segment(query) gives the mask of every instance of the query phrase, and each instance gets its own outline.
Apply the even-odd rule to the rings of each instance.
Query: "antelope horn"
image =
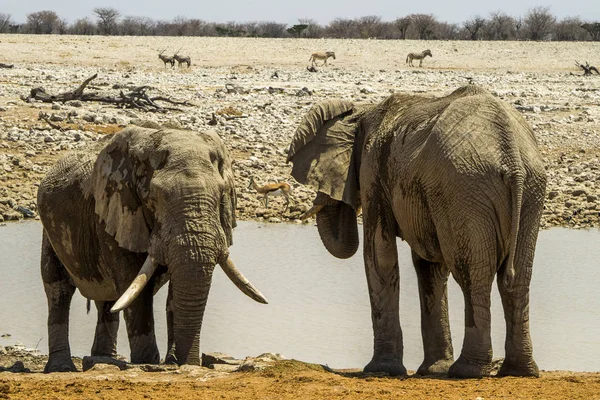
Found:
[[[245,294],[254,300],[260,303],[264,304],[268,304],[267,300],[258,289],[255,288],[242,274],[237,268],[234,264],[231,258],[227,257],[226,261],[219,263],[221,267],[225,273],[234,284]]]
[[[159,264],[149,255],[138,273],[136,277],[127,289],[116,302],[111,309],[112,313],[118,312],[126,308],[134,301],[144,288],[152,276]]]
[[[304,220],[309,218],[315,215],[325,207],[324,205],[314,205],[299,218],[302,220]]]

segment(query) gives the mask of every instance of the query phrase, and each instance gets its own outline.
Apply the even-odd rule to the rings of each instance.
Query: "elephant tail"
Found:
[[[89,314],[91,310],[91,300],[89,299],[87,299],[86,306],[86,313]]]
[[[517,249],[517,245],[521,215],[523,193],[524,175],[523,169],[519,168],[519,172],[513,175],[510,180],[510,187],[512,207],[511,206],[512,214],[510,241],[510,248],[508,257],[508,261],[505,268],[503,282],[504,286],[507,291],[512,291],[516,274],[515,261]]]

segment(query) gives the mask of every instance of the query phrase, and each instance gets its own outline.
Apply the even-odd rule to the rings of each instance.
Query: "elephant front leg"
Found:
[[[153,284],[150,282],[128,308],[124,309],[124,316],[126,324],[131,352],[131,363],[138,364],[157,364],[161,361],[156,341],[154,326],[153,307]]]
[[[448,314],[447,281],[449,274],[449,270],[439,263],[432,263],[419,257],[413,250],[412,257],[418,280],[421,314],[421,329],[424,352],[424,360],[416,372],[421,375],[430,375],[447,374],[448,370],[453,362],[453,351]]]
[[[372,359],[364,369],[365,372],[385,372],[392,376],[406,375],[407,371],[403,364],[403,341],[399,315],[399,273],[395,235],[388,232],[384,233],[379,225],[374,229],[369,227],[369,218],[365,214],[365,231],[364,254],[366,272],[371,305],[372,322],[374,331],[374,354]]]
[[[169,283],[166,310],[167,334],[167,353],[165,359],[165,364],[177,364],[177,361],[175,348],[173,312],[172,304],[173,296],[172,287],[170,281]]]
[[[97,324],[91,354],[92,356],[107,357],[117,357],[117,337],[119,325],[119,313],[112,313],[110,310],[114,303],[115,302],[107,302],[97,301],[95,303],[98,314]]]
[[[76,288],[72,283],[71,279],[63,265],[58,259],[44,231],[42,245],[41,268],[41,273],[48,304],[48,333],[49,355],[48,361],[44,369],[44,373],[55,372],[71,372],[76,371],[76,367],[72,361],[69,340],[69,317],[71,300]]]

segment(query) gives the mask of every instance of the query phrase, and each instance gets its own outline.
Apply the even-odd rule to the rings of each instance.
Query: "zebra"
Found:
[[[191,63],[191,58],[188,56],[181,56],[176,53],[173,57],[174,60],[178,62],[178,67],[181,67],[181,64],[186,63],[188,68],[190,67]]]
[[[172,57],[171,57],[164,55],[163,54],[165,50],[163,50],[159,53],[158,58],[164,62],[165,68],[166,68],[167,63],[171,64],[172,69],[173,68],[175,64],[175,59]]]
[[[413,59],[420,60],[419,67],[422,67],[422,62],[425,57],[428,56],[432,57],[432,52],[428,49],[420,53],[410,53],[407,55],[406,62],[410,65],[408,66],[415,67],[412,63]]]
[[[328,64],[327,63],[328,58],[333,57],[331,58],[336,59],[335,53],[333,51],[329,51],[325,52],[316,52],[310,55],[309,61],[312,61],[312,66],[316,66],[315,65],[316,60],[324,60],[323,66],[324,65]]]

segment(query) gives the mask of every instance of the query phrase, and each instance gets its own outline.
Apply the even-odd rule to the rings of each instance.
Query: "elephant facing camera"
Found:
[[[214,267],[217,263],[241,291],[258,302],[267,303],[266,299],[239,271],[229,256],[235,219],[236,197],[231,161],[223,143],[216,133],[132,127],[117,133],[95,150],[72,153],[57,162],[41,182],[38,191],[38,206],[43,229],[41,272],[48,303],[49,358],[44,372],[74,371],[68,337],[70,304],[75,289],[96,304],[97,322],[91,356],[116,357],[119,312],[123,310],[131,352],[131,363],[159,363],[160,359],[154,331],[153,296],[168,281],[167,313],[168,345],[165,359],[167,363],[200,365],[200,331]]]

